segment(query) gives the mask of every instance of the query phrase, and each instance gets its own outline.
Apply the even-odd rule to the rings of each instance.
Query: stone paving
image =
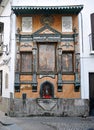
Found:
[[[94,117],[88,117],[84,118],[80,117],[18,117],[16,118],[12,117],[4,116],[4,114],[0,112],[0,130],[94,130]]]
[[[17,118],[17,121],[16,119],[15,123],[24,130],[94,130],[94,117],[80,118],[82,117],[28,117],[30,118],[25,117],[23,118]]]
[[[63,130],[61,129],[66,130],[94,130],[94,118],[90,117],[85,118],[75,117],[57,117],[59,118],[55,117],[57,118],[51,120],[50,122],[50,120],[46,121],[43,121],[43,124],[48,125],[52,127],[54,127],[54,129],[59,130]]]

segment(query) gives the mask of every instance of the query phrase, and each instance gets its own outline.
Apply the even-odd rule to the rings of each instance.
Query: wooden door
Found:
[[[90,115],[94,116],[94,73],[89,73],[89,93],[90,105],[89,103],[90,107]]]

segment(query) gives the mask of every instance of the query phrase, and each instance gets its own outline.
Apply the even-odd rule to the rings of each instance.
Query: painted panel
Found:
[[[55,69],[55,45],[44,44],[40,44],[39,47],[39,71],[54,71]]]
[[[72,53],[63,53],[62,56],[62,72],[72,72],[73,70],[73,58]]]
[[[21,71],[24,72],[31,72],[32,70],[32,53],[22,53],[21,56]]]

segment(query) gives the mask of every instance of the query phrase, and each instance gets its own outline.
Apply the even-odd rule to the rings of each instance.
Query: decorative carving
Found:
[[[32,91],[35,92],[37,91],[37,74],[36,76],[37,68],[37,48],[36,43],[34,43],[33,52],[33,73],[32,86]]]
[[[76,70],[75,75],[75,89],[74,87],[75,91],[77,91],[78,93],[80,86],[80,71],[79,73],[80,67],[79,68],[80,62],[80,53],[76,53],[75,56],[76,61],[75,72]]]
[[[72,52],[74,50],[74,46],[73,42],[66,41],[68,42],[61,42],[61,44],[62,50],[66,51],[70,50],[69,51],[71,50]]]
[[[58,82],[57,80],[58,88],[58,92],[61,92],[62,90],[63,83],[62,79],[61,68],[61,61],[62,53],[62,49],[60,45],[58,48]]]
[[[63,84],[62,79],[62,74],[58,74],[58,86],[62,86],[63,85],[62,82]]]
[[[9,59],[3,59],[3,62],[0,63],[0,66],[7,65],[8,65],[9,61],[10,63],[11,58],[7,58]]]
[[[16,73],[18,71],[20,71],[20,53],[18,53],[17,52],[16,57],[15,69]]]
[[[40,21],[42,25],[49,24],[47,25],[52,25],[54,21],[54,19],[52,15],[45,15],[41,16],[41,17]]]
[[[68,42],[66,42],[63,46],[62,44],[62,48],[64,45],[66,48],[73,47],[73,45],[72,45]]]
[[[37,81],[37,77],[36,73],[33,73],[32,86],[32,91],[35,92],[37,91],[37,83],[38,85]]]
[[[43,110],[50,111],[53,109],[55,108],[53,107],[55,107],[57,103],[57,99],[52,100],[54,99],[37,99],[37,102],[38,104]]]
[[[20,51],[32,51],[33,43],[25,42],[26,43],[21,43],[20,47]]]
[[[32,45],[27,43],[25,43],[20,46],[21,47],[32,47]]]
[[[47,77],[55,78],[55,75],[47,74],[48,75],[44,74],[46,75],[41,75],[39,76],[40,78]]]

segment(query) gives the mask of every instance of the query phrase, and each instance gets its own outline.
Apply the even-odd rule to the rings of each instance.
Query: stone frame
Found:
[[[57,69],[56,64],[56,43],[52,43],[48,42],[43,43],[39,42],[38,44],[37,42],[38,48],[38,58],[39,56],[39,46],[41,45],[45,45],[43,46],[48,45],[49,45],[49,44],[54,46],[54,50],[55,48],[54,53],[54,67],[53,71],[47,71],[49,70],[41,71],[40,70],[39,66],[38,69],[37,69],[39,74],[47,74],[52,73],[50,74],[55,74]],[[39,65],[39,57],[38,59],[38,67]]]

